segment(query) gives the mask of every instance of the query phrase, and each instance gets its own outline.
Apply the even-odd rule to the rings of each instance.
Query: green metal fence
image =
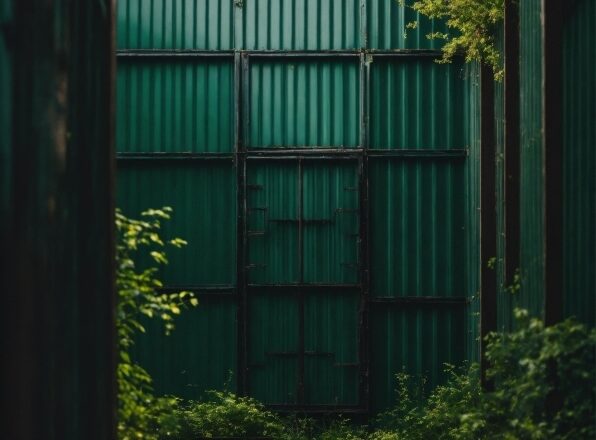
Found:
[[[415,17],[392,1],[255,0],[151,1],[119,1],[117,127],[119,204],[127,215],[136,215],[144,208],[166,205],[174,207],[174,219],[166,232],[188,239],[190,246],[172,255],[170,266],[162,273],[169,289],[184,287],[196,291],[202,304],[182,317],[173,336],[163,337],[155,327],[137,343],[137,354],[154,378],[157,391],[197,399],[205,389],[228,386],[280,409],[361,412],[383,408],[393,400],[394,374],[402,370],[427,375],[432,385],[442,381],[443,362],[458,363],[475,354],[476,323],[469,311],[476,308],[477,270],[477,75],[460,64],[437,65],[435,46],[423,36],[438,25],[422,21],[421,28],[404,37],[404,24]]]

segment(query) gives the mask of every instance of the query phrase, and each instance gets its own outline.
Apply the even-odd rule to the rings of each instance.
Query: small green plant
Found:
[[[179,430],[173,438],[182,439],[189,439],[217,437],[259,437],[282,438],[284,433],[284,427],[279,417],[265,409],[264,405],[254,399],[247,397],[241,397],[227,391],[208,391],[206,401],[185,403],[175,412],[178,419]]]
[[[118,433],[121,440],[136,439],[157,439],[157,433],[165,415],[176,401],[171,398],[157,398],[153,396],[151,376],[130,357],[135,335],[146,332],[142,319],[157,319],[163,322],[166,334],[174,330],[174,317],[187,307],[197,305],[198,301],[191,292],[161,293],[162,284],[157,277],[159,267],[168,263],[166,252],[167,247],[180,248],[187,243],[178,238],[165,241],[161,238],[161,222],[170,219],[171,208],[166,207],[161,209],[150,209],[141,214],[142,220],[131,219],[116,210],[116,227],[118,235],[116,250],[116,260],[117,264],[116,281],[118,294],[117,315],[117,328],[119,359],[117,370],[118,398]],[[136,261],[148,260],[147,267],[141,269]]]
[[[410,7],[421,15],[431,19],[444,20],[449,32],[436,32],[427,34],[427,38],[441,40],[445,42],[442,49],[443,55],[439,62],[450,63],[458,53],[463,53],[466,62],[480,62],[492,67],[496,80],[501,80],[504,73],[501,63],[501,55],[495,44],[494,32],[498,23],[502,22],[504,18],[504,0],[415,0]],[[419,24],[417,20],[406,24],[407,29],[416,29]],[[406,0],[397,0],[401,7],[405,6]]]

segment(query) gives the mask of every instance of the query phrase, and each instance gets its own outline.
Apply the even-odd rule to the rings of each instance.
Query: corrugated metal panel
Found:
[[[165,336],[162,323],[155,320],[145,323],[148,333],[138,336],[134,350],[134,355],[153,377],[155,390],[158,395],[166,394],[194,400],[200,399],[204,390],[219,389],[235,389],[237,379],[235,371],[237,366],[236,351],[237,330],[236,323],[236,303],[231,295],[216,297],[199,295],[200,305],[195,309],[185,310],[175,321],[176,328],[169,336]]]
[[[233,48],[233,22],[234,4],[233,0],[119,0],[117,4],[118,48],[123,49],[191,49],[224,50]]]
[[[287,295],[276,294],[272,295],[253,294],[249,302],[249,364],[250,372],[249,383],[250,395],[268,404],[297,404],[297,396],[298,358],[296,354],[299,347],[299,310],[298,303],[293,294]]]
[[[432,21],[420,16],[408,6],[400,6],[396,0],[367,0],[367,30],[366,47],[374,49],[440,49],[442,40],[431,40],[427,38],[428,34],[434,32],[447,32],[444,24]],[[413,21],[419,21],[419,26],[415,29],[406,29],[406,25]],[[408,5],[413,2],[407,1]]]
[[[358,179],[355,163],[330,165],[323,163],[303,162],[300,166],[296,161],[249,165],[249,180],[248,226],[250,282],[271,284],[280,283],[356,283],[358,271]]]
[[[248,264],[250,268],[249,279],[250,283],[297,283],[299,279],[299,251],[298,220],[299,200],[298,171],[297,165],[292,162],[280,162],[271,164],[258,163],[249,167],[247,180],[249,185],[248,194]]]
[[[461,117],[463,106],[464,73],[461,64],[439,65],[432,59],[426,58],[417,60],[378,60],[371,65],[370,130],[370,147],[377,149],[427,149],[464,148],[464,121]]]
[[[305,403],[310,404],[354,405],[358,403],[359,368],[358,359],[358,314],[360,299],[358,292],[347,292],[340,294],[313,294],[306,297],[305,304],[305,350],[307,354],[305,361]]]
[[[305,371],[304,404],[353,405],[358,403],[359,372],[358,367],[358,310],[360,301],[358,292],[348,292],[340,294],[305,294],[304,303],[304,367]],[[278,292],[266,295],[260,294],[250,295],[249,334],[250,389],[253,396],[268,404],[298,404],[298,379],[300,344],[300,299],[297,292],[286,294]]]
[[[520,181],[521,185],[520,204],[521,263],[522,287],[520,294],[520,305],[528,309],[533,315],[541,315],[543,310],[544,282],[544,195],[542,128],[542,88],[541,81],[536,79],[542,78],[541,9],[541,0],[524,0],[520,5],[520,127],[521,169]]]
[[[395,162],[371,159],[370,167],[371,231],[371,291],[374,296],[466,296],[465,283],[466,270],[464,265],[466,240],[465,231],[464,167],[462,162],[447,162],[415,161]]]
[[[565,297],[564,310],[566,316],[574,315],[591,326],[595,325],[596,299],[596,178],[596,114],[595,110],[596,96],[596,47],[594,39],[594,29],[596,25],[596,3],[591,0],[582,0],[573,5],[573,13],[566,22],[563,36],[564,76],[564,218]]]
[[[238,3],[243,5],[238,8],[235,24],[236,47],[249,50],[312,50],[355,49],[360,47],[360,23],[361,9],[360,0],[244,0]]]
[[[147,161],[143,163],[126,164],[120,167],[118,185],[118,202],[125,215],[138,219],[140,212],[149,208],[157,208],[170,205],[174,210],[172,219],[164,223],[164,237],[180,237],[188,241],[189,245],[179,250],[173,249],[168,252],[170,264],[165,267],[160,275],[167,285],[201,285],[208,284],[229,285],[235,283],[236,273],[236,190],[234,170],[232,164],[191,163],[178,161],[164,165],[161,161]]]
[[[249,145],[254,148],[267,147],[271,148],[289,146],[356,147],[359,142],[359,64],[354,61],[298,61],[284,62],[256,61],[251,64],[250,79],[250,122]]]
[[[123,60],[119,65],[117,80],[117,114],[118,120],[116,138],[118,150],[128,152],[224,152],[233,150],[233,126],[234,122],[233,85],[233,64],[229,61],[189,61],[173,60],[166,62],[154,60],[142,61],[136,59],[132,61]]]
[[[0,99],[0,216],[2,219],[0,225],[4,231],[6,226],[5,223],[10,207],[9,196],[10,192],[11,170],[11,156],[10,152],[12,124],[12,96],[11,59],[6,42],[5,34],[0,32],[0,95],[3,99]],[[0,29],[4,24],[8,25],[12,18],[12,1],[5,1],[0,4]]]
[[[358,186],[359,182],[356,163],[329,164],[325,163],[303,163],[303,227],[304,231],[303,258],[304,281],[308,283],[358,283],[359,212],[359,195]]]
[[[373,410],[382,410],[395,403],[395,374],[404,370],[413,376],[422,376],[427,379],[428,389],[434,387],[445,379],[444,364],[459,365],[465,358],[465,342],[464,335],[467,321],[465,309],[460,306],[438,309],[418,308],[413,305],[405,308],[387,307],[373,311],[371,318],[371,340],[375,342],[372,347],[371,370],[370,376]]]

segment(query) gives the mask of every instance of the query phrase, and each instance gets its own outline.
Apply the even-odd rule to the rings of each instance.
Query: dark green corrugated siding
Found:
[[[472,296],[477,290],[477,200],[478,94],[475,74],[457,64],[439,67],[430,60],[376,60],[370,66],[370,147],[377,149],[434,149],[469,148],[469,159],[370,159],[373,293],[378,296]],[[194,1],[122,0],[119,5],[119,48],[292,50],[438,48],[440,43],[427,41],[424,34],[439,29],[422,20],[420,29],[404,35],[405,24],[416,16],[391,1],[290,0]],[[357,284],[359,256],[359,162],[351,161],[275,160],[247,160],[247,260],[249,284],[311,283]],[[359,288],[330,293],[288,292],[269,288],[260,292],[253,285],[248,292],[248,392],[266,403],[353,405],[359,404]],[[120,152],[231,152],[233,144],[232,65],[227,61],[145,61],[124,59],[119,67],[118,144]],[[356,148],[366,136],[361,133],[360,68],[358,60],[294,59],[251,59],[243,110],[250,116],[243,133],[247,148],[330,147]],[[134,162],[123,164],[119,173],[120,200],[129,216],[147,207],[173,205],[175,215],[166,230],[189,240],[188,248],[172,253],[170,266],[162,273],[167,284],[234,284],[236,267],[236,176],[232,164],[170,161]],[[443,361],[460,363],[466,350],[475,356],[475,318],[468,319],[465,305],[376,309],[371,318],[374,362],[371,384],[375,409],[389,403],[394,374],[405,365],[409,372],[427,374],[432,384],[440,382]],[[235,369],[237,347],[233,300],[220,294],[214,304],[206,301],[181,322],[171,339],[162,339],[154,329],[138,345],[139,356],[155,378],[158,391],[193,397],[207,387],[221,388],[227,369]],[[299,341],[304,340],[304,401],[298,402]],[[221,338],[225,339],[216,350],[211,344]],[[301,315],[305,321],[301,340]]]
[[[563,35],[564,59],[564,232],[565,247],[564,251],[565,265],[564,269],[565,291],[564,312],[566,316],[573,315],[591,325],[595,325],[596,299],[596,166],[596,47],[594,39],[594,29],[596,25],[596,3],[592,0],[582,0],[573,5],[573,12],[568,19]]]
[[[446,27],[442,24],[438,24],[423,17],[419,17],[409,6],[400,6],[396,0],[367,0],[367,26],[366,47],[374,49],[440,49],[442,40],[431,40],[427,38],[428,34],[434,32],[446,32]],[[414,30],[410,29],[406,30],[406,25],[413,21],[419,21],[419,26]],[[405,3],[412,4],[411,0]]]
[[[7,217],[10,207],[9,195],[10,191],[11,171],[11,157],[10,153],[12,122],[12,92],[11,61],[8,49],[6,43],[5,34],[0,32],[0,95],[2,98],[0,100],[0,216],[2,219],[0,225],[4,230],[6,226],[4,222]],[[12,18],[12,1],[3,1],[0,5],[0,26],[9,22]]]
[[[116,138],[118,151],[127,152],[225,152],[233,150],[233,67],[231,61],[201,61],[197,62],[179,61],[124,61],[119,64],[117,82],[117,110],[118,120]]]
[[[299,310],[298,303],[292,294],[288,295],[277,294],[273,295],[252,294],[249,303],[249,314],[250,318],[249,331],[249,350],[248,354],[250,374],[249,381],[249,389],[250,395],[264,402],[279,404],[292,404],[297,402],[297,389],[298,363],[296,355],[284,355],[284,353],[297,353],[299,341]]]
[[[520,5],[520,115],[521,181],[520,206],[521,262],[522,288],[520,294],[520,305],[526,308],[534,315],[541,315],[543,310],[544,282],[544,197],[542,122],[542,88],[540,78],[542,78],[541,9],[541,0],[524,0]]]
[[[297,221],[299,208],[298,168],[294,162],[281,162],[272,164],[257,164],[249,166],[247,180],[249,185],[248,196],[248,219],[248,250],[249,282],[270,284],[281,283],[297,283],[299,279],[299,266]],[[279,243],[284,243],[280,248]]]
[[[144,209],[170,206],[174,209],[172,219],[164,223],[164,235],[170,238],[180,237],[188,241],[188,246],[181,249],[173,249],[168,253],[170,262],[160,274],[167,285],[204,285],[208,284],[227,285],[235,283],[236,271],[236,198],[235,173],[232,164],[190,163],[178,162],[164,166],[162,162],[154,161],[147,163],[131,163],[121,166],[118,175],[118,204],[125,214],[136,219]]]
[[[233,0],[119,0],[117,13],[118,39],[117,44],[119,48],[136,49],[190,49],[223,50],[233,48],[233,15],[234,11]]]
[[[465,148],[464,126],[465,122],[461,116],[463,107],[464,74],[460,64],[439,65],[432,59],[421,60],[375,61],[371,66],[371,76],[370,147],[376,149],[428,149]]]
[[[355,405],[358,401],[358,321],[359,297],[357,291],[338,294],[305,294],[304,305],[304,327],[305,371],[304,398],[306,404],[320,404]],[[299,337],[299,299],[296,292],[287,294],[251,294],[249,302],[250,329],[249,370],[249,388],[252,395],[268,404],[298,404],[297,390]]]
[[[237,337],[236,314],[237,305],[231,295],[223,294],[218,297],[199,295],[200,304],[198,308],[184,311],[175,321],[176,328],[169,336],[165,336],[162,324],[156,320],[146,323],[147,333],[138,337],[134,351],[153,378],[156,394],[168,394],[190,399],[198,400],[206,390],[227,388],[234,391],[236,384],[236,371],[237,361],[235,348]]]
[[[248,242],[250,274],[249,279],[251,283],[353,283],[357,282],[358,244],[358,178],[355,164],[333,164],[305,162],[301,166],[301,172],[297,161],[262,164],[250,164],[248,172],[249,192]],[[303,227],[303,237],[299,236],[298,227],[301,216]]]
[[[395,374],[402,371],[415,375],[423,376],[427,379],[429,388],[433,387],[445,379],[443,369],[445,363],[460,364],[465,357],[465,343],[466,311],[458,306],[433,308],[410,306],[405,308],[380,307],[373,310],[371,318],[371,340],[373,341],[371,363],[371,388],[373,409],[377,411],[395,402]]]
[[[385,160],[371,160],[370,176],[371,220],[371,293],[376,296],[466,296],[465,285],[465,240],[464,167],[462,162],[451,162],[447,161],[433,162],[421,161],[389,162]]]
[[[242,7],[236,7],[235,32],[236,48],[251,50],[312,50],[355,49],[360,47],[360,19],[361,11],[360,0],[242,0]]]
[[[325,61],[298,61],[264,62],[256,61],[251,64],[250,79],[250,121],[249,146],[254,148],[291,146],[356,147],[359,143],[359,67],[357,62]]]
[[[331,165],[327,163],[305,163],[303,167],[303,204],[304,232],[303,255],[304,281],[308,283],[358,283],[359,211],[358,175],[356,163],[345,163]]]
[[[305,304],[305,351],[307,355],[305,359],[305,375],[307,379],[305,385],[305,401],[309,404],[356,405],[358,401],[359,369],[358,358],[358,327],[360,298],[357,292],[345,291],[341,295],[333,294],[313,294],[306,297]]]

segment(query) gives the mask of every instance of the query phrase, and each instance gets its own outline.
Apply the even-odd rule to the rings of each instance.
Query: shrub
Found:
[[[209,391],[207,395],[207,400],[199,402],[190,402],[179,407],[176,411],[179,428],[174,437],[181,440],[201,438],[220,437],[261,437],[282,438],[284,427],[279,417],[265,409],[264,405],[249,397],[240,397],[228,391]]]
[[[494,382],[494,392],[481,392],[478,366],[473,364],[465,371],[458,371],[453,367],[448,367],[449,378],[446,384],[438,387],[425,399],[422,394],[424,383],[403,373],[397,375],[397,404],[378,418],[377,423],[394,434],[399,440],[444,439],[596,439],[595,397],[596,393],[594,368],[595,362],[596,332],[571,319],[546,328],[539,319],[529,319],[526,311],[517,310],[518,330],[511,333],[494,333],[488,337],[486,354],[490,364],[486,375]]]
[[[157,398],[153,396],[151,377],[140,365],[133,361],[130,354],[136,333],[145,332],[142,319],[158,319],[163,322],[166,333],[172,332],[174,318],[186,306],[195,306],[199,303],[192,293],[184,292],[164,294],[159,291],[162,285],[157,276],[160,265],[167,264],[166,247],[180,248],[187,243],[178,238],[166,241],[160,237],[161,222],[170,218],[171,208],[166,207],[158,210],[152,209],[142,213],[143,220],[129,219],[118,210],[116,212],[116,227],[118,234],[118,240],[116,248],[116,282],[118,295],[117,314],[117,328],[119,359],[117,370],[118,398],[118,434],[121,439],[156,439],[159,427],[163,421],[163,417],[171,407],[174,400],[170,398]],[[141,268],[135,261],[147,261],[147,267]]]

